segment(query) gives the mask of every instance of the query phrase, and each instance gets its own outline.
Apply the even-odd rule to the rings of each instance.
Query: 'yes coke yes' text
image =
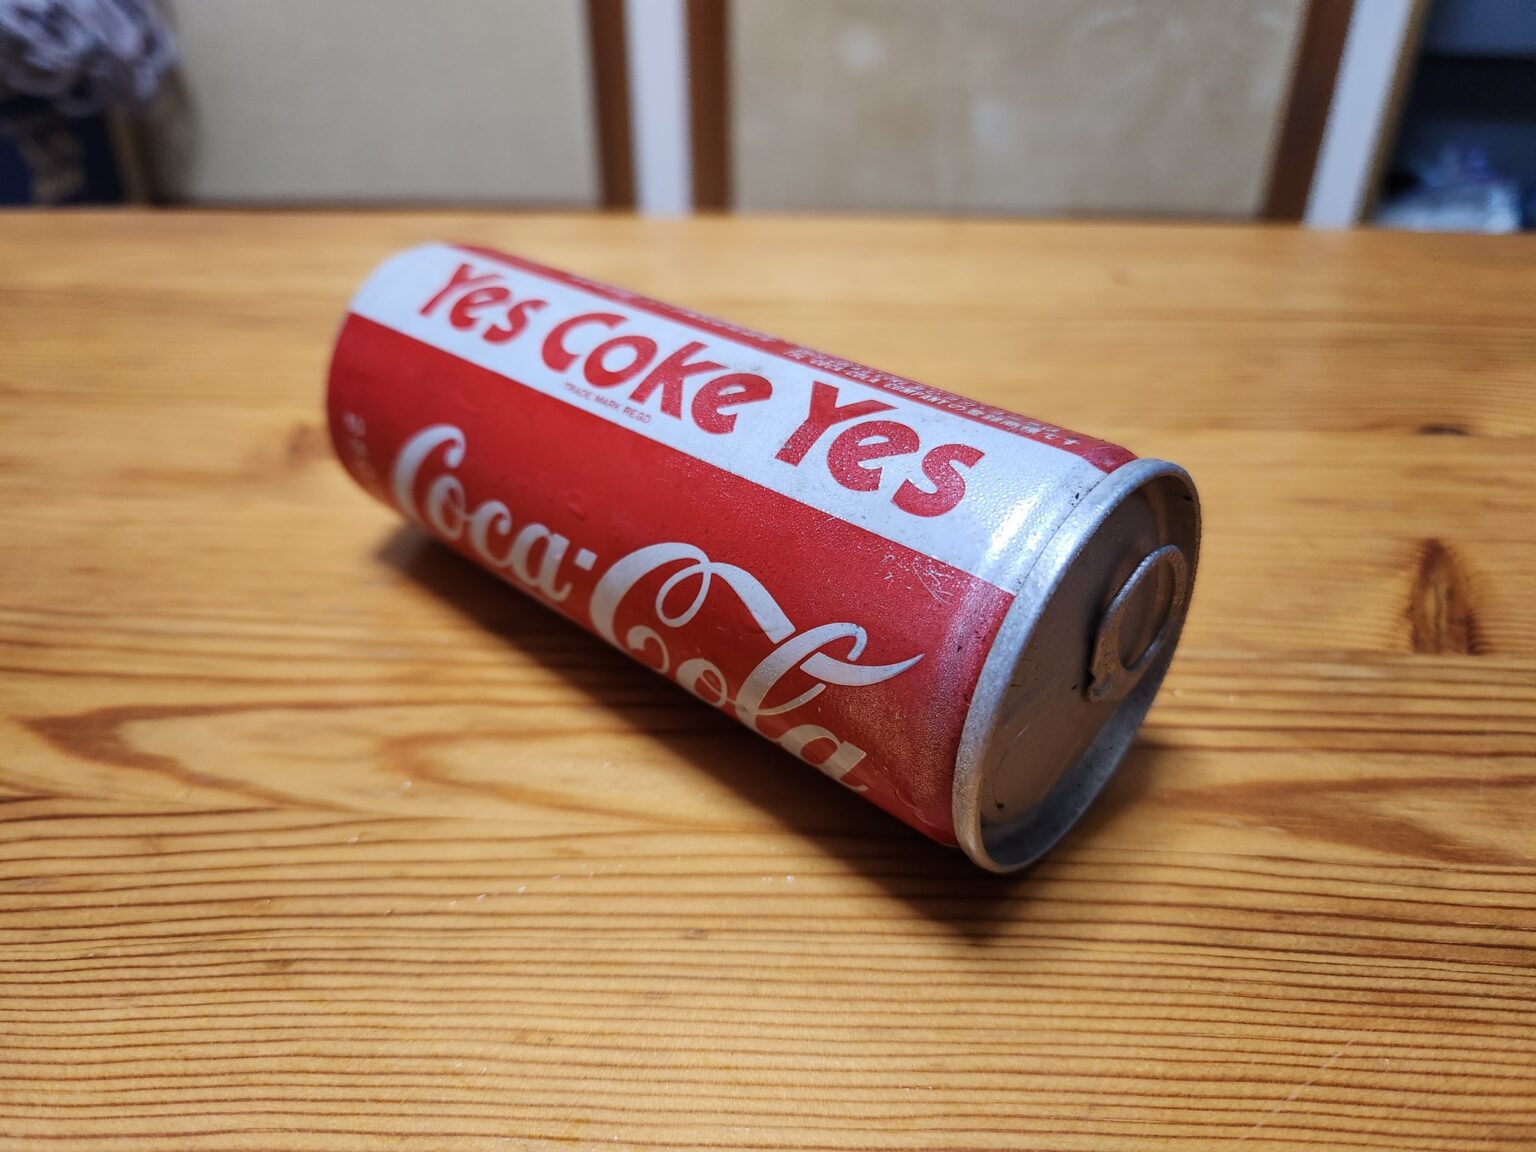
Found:
[[[538,358],[546,369],[582,381],[599,393],[610,393],[658,419],[688,423],[705,434],[726,436],[751,423],[753,407],[775,402],[774,381],[759,372],[737,370],[718,360],[707,344],[694,338],[675,347],[650,335],[643,320],[605,303],[573,314],[550,314],[548,301],[514,289],[504,271],[461,262],[447,281],[419,307],[421,316],[438,319],[493,346],[536,341]],[[815,379],[808,398],[800,397],[794,430],[772,447],[773,458],[792,467],[816,467],[811,450],[826,445],[816,458],[839,486],[857,494],[879,492],[887,469],[899,469],[900,480],[888,500],[898,510],[916,517],[936,517],[953,510],[966,494],[966,472],[983,458],[983,451],[963,442],[925,445],[919,431],[890,415],[897,406],[873,398],[847,399],[836,385]]]

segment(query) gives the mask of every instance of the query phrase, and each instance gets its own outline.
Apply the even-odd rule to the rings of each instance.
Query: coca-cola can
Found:
[[[390,257],[357,292],[338,336],[329,378],[329,424],[338,456],[359,485],[452,548],[937,841],[959,845],[979,866],[1004,872],[1033,862],[1082,814],[1123,756],[1167,669],[1188,607],[1200,539],[1197,494],[1183,469],[1034,419],[482,247],[429,244]]]

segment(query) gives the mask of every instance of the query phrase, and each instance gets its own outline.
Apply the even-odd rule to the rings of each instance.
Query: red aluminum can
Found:
[[[358,291],[337,340],[329,381],[329,423],[338,456],[359,485],[447,544],[929,836],[959,846],[982,867],[1002,871],[1024,866],[1049,848],[1082,813],[1122,757],[1167,668],[1185,616],[1196,565],[1200,522],[1195,489],[1182,469],[1086,436],[499,252],[431,244],[389,258]]]

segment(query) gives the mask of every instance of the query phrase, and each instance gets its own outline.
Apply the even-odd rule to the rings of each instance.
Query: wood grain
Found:
[[[706,1148],[1518,1150],[1536,1148],[1536,466],[1536,246],[1531,241],[1280,230],[748,219],[669,222],[557,217],[117,213],[0,217],[0,1150]],[[350,290],[391,248],[437,235],[499,245],[1103,435],[1189,465],[1208,505],[1206,552],[1185,645],[1141,739],[1102,804],[1045,864],[1017,879],[983,876],[406,529],[351,488],[329,457],[319,406],[329,341]]]
[[[689,104],[689,136],[693,202],[695,211],[719,211],[733,207],[731,108],[729,6],[726,0],[687,0],[686,10]]]
[[[590,65],[602,206],[609,209],[632,209],[635,204],[635,185],[630,103],[627,41],[622,4],[617,0],[586,0],[586,27],[590,48]]]
[[[1299,221],[1303,218],[1335,90],[1338,71],[1354,9],[1354,0],[1307,0],[1293,60],[1289,87],[1270,165],[1269,183],[1262,214],[1265,219],[1276,221]]]

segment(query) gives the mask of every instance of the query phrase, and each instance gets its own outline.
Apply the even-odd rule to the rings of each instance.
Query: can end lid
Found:
[[[993,871],[1009,871],[1026,866],[1047,851],[1084,812],[1120,762],[1162,682],[1187,613],[1199,546],[1199,508],[1193,484],[1181,469],[1161,461],[1141,460],[1118,469],[1087,494],[1046,546],[1015,601],[982,672],[957,761],[954,813],[958,839],[970,858]]]

